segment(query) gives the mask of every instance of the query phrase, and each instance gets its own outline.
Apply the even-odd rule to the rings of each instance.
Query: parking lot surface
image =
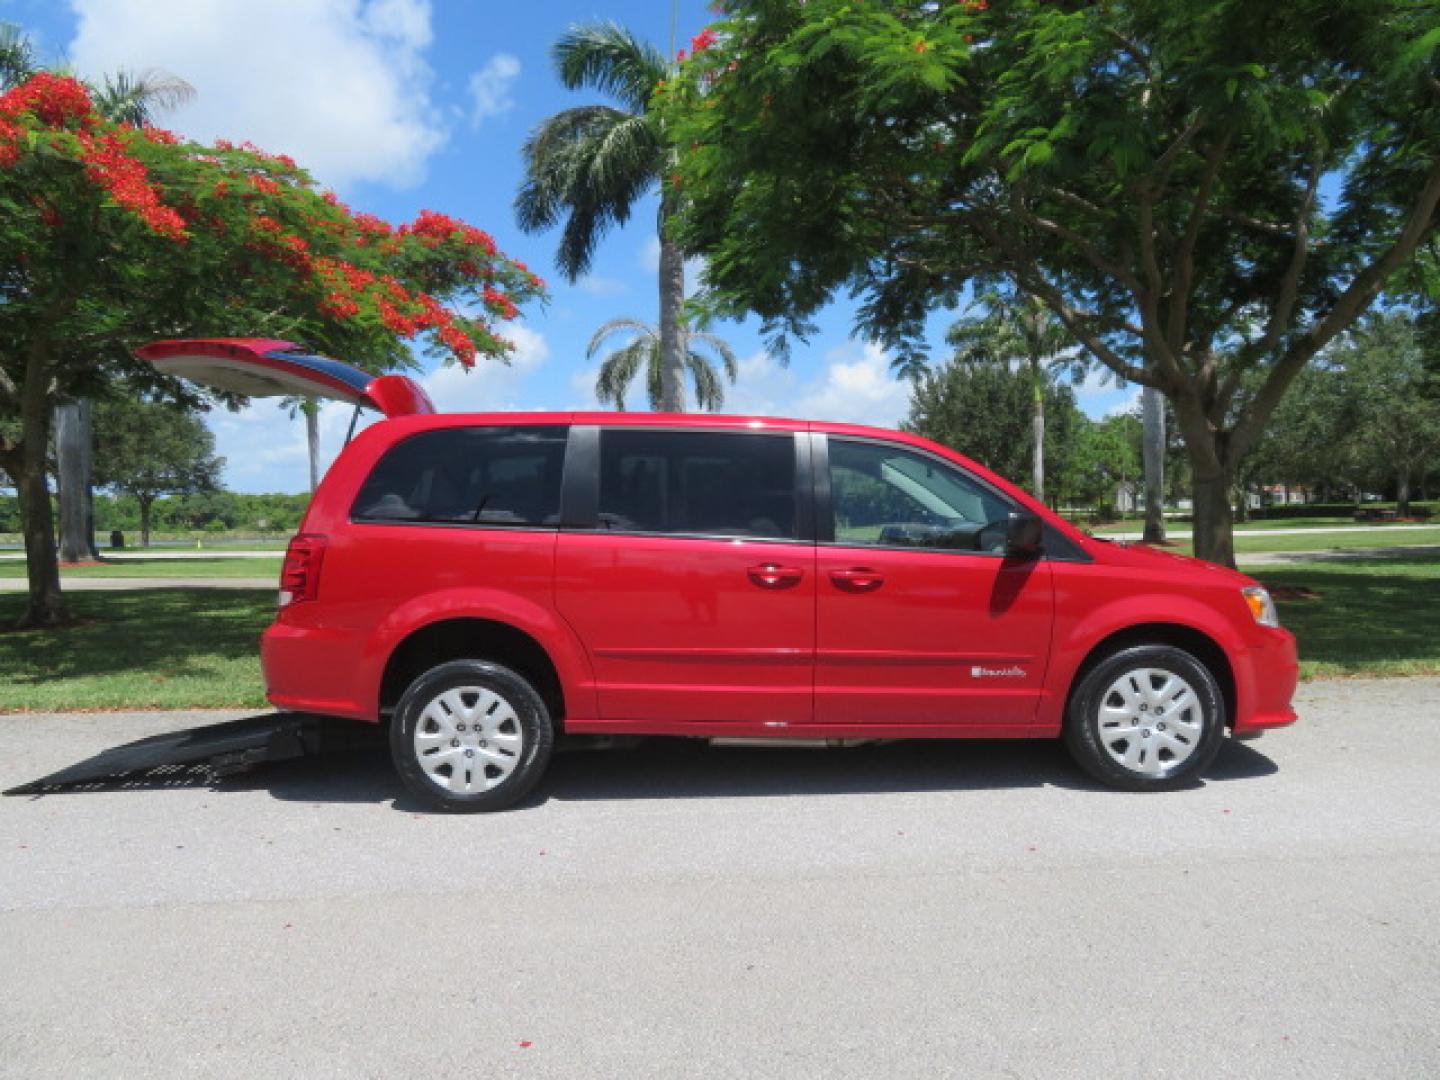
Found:
[[[143,787],[0,799],[0,1075],[17,1077],[470,1075],[536,1077],[1260,1076],[1421,1077],[1440,1072],[1440,680],[1314,682],[1301,687],[1299,725],[1251,744],[1227,746],[1203,786],[1167,795],[1127,795],[1091,786],[1054,744],[911,743],[843,750],[724,750],[677,742],[559,756],[536,796],[515,812],[451,818],[420,812],[407,801],[379,752],[281,764],[210,786]],[[216,719],[218,714],[0,716],[0,787],[10,787],[132,738]]]

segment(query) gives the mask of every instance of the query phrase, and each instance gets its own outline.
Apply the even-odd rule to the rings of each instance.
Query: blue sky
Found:
[[[593,407],[593,365],[584,358],[589,337],[603,321],[619,315],[656,319],[654,204],[639,205],[629,224],[603,241],[591,276],[571,287],[553,272],[554,235],[526,236],[516,227],[512,205],[521,174],[520,144],[541,118],[594,96],[568,93],[557,84],[547,55],[555,38],[574,22],[613,19],[668,48],[673,7],[667,2],[546,0],[530,4],[456,0],[0,0],[0,19],[19,23],[34,35],[47,62],[66,58],[81,74],[159,68],[184,78],[198,89],[197,100],[167,115],[165,124],[194,138],[251,140],[271,151],[290,153],[355,207],[400,222],[425,206],[465,218],[493,233],[504,251],[527,262],[552,284],[549,306],[527,310],[510,335],[519,346],[511,365],[429,371],[424,380],[441,410]],[[727,391],[726,411],[895,424],[906,413],[907,389],[889,376],[887,358],[877,347],[851,338],[852,306],[839,302],[819,318],[820,332],[782,368],[767,356],[753,324],[719,326],[742,360],[740,380]],[[258,401],[241,414],[213,413],[208,420],[227,463],[226,485],[240,491],[298,491],[307,483],[303,431],[274,401]],[[1134,388],[1120,390],[1093,377],[1078,389],[1081,407],[1100,416],[1134,398]],[[676,11],[676,38],[681,48],[710,18],[704,2],[681,0]],[[326,459],[337,450],[350,416],[337,404],[321,413]],[[939,337],[949,320],[941,313],[932,322]]]

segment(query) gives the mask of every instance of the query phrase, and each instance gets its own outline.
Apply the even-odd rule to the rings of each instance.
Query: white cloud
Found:
[[[447,137],[428,98],[432,75],[422,55],[432,41],[430,0],[129,0],[70,0],[79,26],[68,50],[77,68],[85,74],[158,68],[185,79],[197,89],[196,100],[162,119],[165,125],[199,140],[251,141],[271,152],[290,154],[325,184],[343,188],[362,181],[402,188],[424,180],[426,161]]]
[[[827,420],[894,428],[908,411],[909,385],[890,374],[890,355],[877,345],[850,343],[827,352],[825,369],[811,379],[801,381],[792,369],[781,367],[766,351],[741,359],[736,385],[727,388],[726,411],[741,414],[788,416],[799,419]]]
[[[622,280],[592,274],[580,279],[576,286],[580,291],[592,296],[603,298],[611,298],[625,294],[629,291],[629,284]]]
[[[1105,410],[1104,416],[1114,416],[1132,413],[1140,408],[1142,399],[1142,391],[1139,387]]]
[[[472,126],[477,127],[487,118],[505,113],[514,107],[515,102],[511,94],[512,87],[521,70],[520,61],[513,55],[506,53],[497,53],[488,60],[482,68],[472,74],[469,81],[469,91],[472,101],[471,120]]]

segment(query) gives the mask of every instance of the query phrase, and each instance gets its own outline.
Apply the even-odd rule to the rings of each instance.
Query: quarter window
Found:
[[[832,438],[828,440],[835,542],[848,544],[1003,553],[1010,504],[956,468],[930,457],[894,446]]]
[[[351,515],[358,521],[466,524],[489,526],[557,526],[566,435],[565,427],[528,427],[449,428],[420,433],[392,447],[377,464],[358,495]]]
[[[625,532],[780,539],[797,539],[794,436],[773,434],[609,430],[601,433],[598,528]]]

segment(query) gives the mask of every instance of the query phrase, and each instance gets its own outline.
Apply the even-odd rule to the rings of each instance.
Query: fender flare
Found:
[[[1074,681],[1081,667],[1097,646],[1114,635],[1137,626],[1154,625],[1173,626],[1202,635],[1213,643],[1225,657],[1230,666],[1237,697],[1250,689],[1242,682],[1249,669],[1239,661],[1246,651],[1246,644],[1236,633],[1230,622],[1210,605],[1197,599],[1166,593],[1140,593],[1119,598],[1087,614],[1060,636],[1058,626],[1036,722],[1041,731],[1058,734],[1063,726],[1065,710]]]
[[[371,632],[362,651],[360,669],[366,673],[360,699],[378,711],[383,673],[394,651],[414,633],[438,622],[460,619],[486,620],[507,625],[528,635],[544,650],[554,666],[564,692],[568,717],[585,719],[597,715],[594,676],[585,650],[571,629],[555,613],[538,604],[497,588],[463,587],[435,591],[414,597],[390,612]]]

